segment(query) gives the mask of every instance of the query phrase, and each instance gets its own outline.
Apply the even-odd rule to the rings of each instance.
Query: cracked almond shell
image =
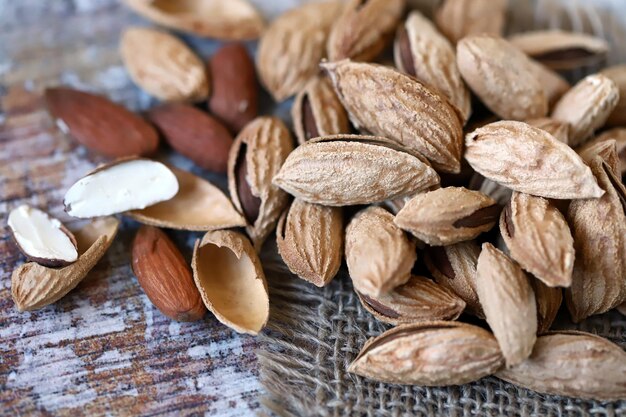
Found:
[[[220,322],[240,333],[245,333],[254,335],[258,334],[267,322],[269,315],[269,302],[267,285],[264,273],[259,259],[251,243],[243,234],[228,230],[208,231],[201,240],[197,240],[193,253],[192,266],[194,280],[204,303]]]
[[[350,365],[348,371],[373,380],[391,383],[432,386],[460,385],[477,380],[494,372],[502,366],[503,359],[496,340],[491,333],[479,327],[459,322],[436,321],[403,325],[390,329],[379,336],[368,340],[358,355]]]
[[[463,38],[457,45],[457,63],[460,73],[471,89],[489,109],[503,119],[518,120],[542,117],[548,113],[548,99],[528,57],[505,40],[501,38],[487,35],[480,35]]]
[[[536,31],[529,31],[514,35],[508,39],[512,44],[531,57],[552,69],[559,70],[569,70],[597,63],[603,60],[608,50],[608,43],[603,39],[583,33],[570,32],[561,30],[538,30]]]
[[[594,131],[603,126],[619,100],[619,91],[615,83],[605,75],[596,74],[585,77],[560,98],[553,109],[551,117],[570,124],[569,138],[569,145],[575,147],[584,143],[592,136]]]
[[[381,65],[344,61],[326,63],[321,65],[329,75],[339,98],[348,112],[352,122],[357,128],[366,130],[372,134],[388,138],[410,150],[419,153],[429,161],[435,169],[445,172],[459,173],[462,147],[462,124],[456,111],[444,96],[427,87],[417,80],[392,68]]]
[[[186,171],[170,167],[179,182],[179,191],[172,199],[138,210],[129,211],[123,214],[141,223],[165,228],[195,231],[204,231],[236,227],[245,225],[245,220],[236,210],[228,197],[217,187],[204,179]]]
[[[21,311],[36,310],[53,303],[59,300],[78,285],[103,256],[111,244],[117,232],[119,221],[112,217],[104,217],[92,221],[74,233],[77,243],[79,256],[76,262],[59,269],[50,268],[31,262],[23,264],[13,271],[11,278],[11,293],[17,308]]]
[[[500,231],[512,258],[517,261],[520,265],[550,287],[558,286],[567,287],[571,284],[575,255],[573,238],[566,220],[559,210],[546,199],[521,193],[514,192],[510,201],[505,207],[500,217]]]
[[[599,187],[590,169],[572,148],[561,142],[545,131],[522,122],[510,121],[499,121],[482,127],[467,135],[465,158],[473,168],[483,176],[504,186],[516,191],[547,198],[562,199],[574,199],[597,198],[603,195],[604,191]]]
[[[365,295],[376,297],[389,292],[394,288],[410,280],[410,272],[417,258],[416,245],[412,238],[394,224],[393,215],[381,207],[371,206],[361,211],[354,216],[346,228],[345,237],[345,256],[348,269],[355,290]]]
[[[481,233],[489,230],[496,224],[500,211],[500,206],[491,198],[479,192],[460,187],[447,187],[417,195],[407,202],[394,218],[394,223],[404,230],[408,231],[422,241],[432,246],[448,245],[473,239]]]
[[[330,62],[348,58],[358,61],[370,61],[378,55],[392,38],[395,29],[404,11],[406,0],[349,0],[342,12],[334,24],[328,38],[328,55]]]
[[[205,100],[209,93],[209,81],[205,65],[199,57],[186,45],[176,37],[166,32],[148,28],[132,27],[125,30],[121,38],[120,51],[123,62],[130,76],[135,83],[149,94],[163,101],[188,101],[195,102]]]
[[[497,340],[508,367],[518,364],[530,355],[536,339],[537,327],[537,307],[534,293],[527,276],[519,266],[502,252],[489,243],[484,243],[477,262],[476,283],[476,290],[487,321]]]
[[[495,375],[511,383],[542,393],[603,401],[626,399],[626,352],[619,346],[601,337],[589,333],[573,331],[550,332],[538,338],[532,354],[528,359],[513,368],[503,369]]]
[[[288,210],[284,212],[278,223],[276,233],[276,240],[278,251],[290,271],[305,280],[319,287],[327,285],[336,275],[341,265],[343,250],[344,235],[342,209],[337,207],[328,207],[305,202],[299,199],[295,199]]]
[[[465,302],[453,292],[425,277],[413,275],[407,282],[384,294],[374,297],[357,292],[360,301],[364,308],[380,321],[394,325],[405,324],[422,321],[451,320],[456,320],[465,308]]]
[[[416,156],[398,147],[396,143],[380,137],[349,135],[334,135],[311,140],[298,147],[288,156],[280,170],[274,178],[274,183],[292,195],[312,203],[333,206],[341,206],[373,203],[415,193],[429,188],[439,183],[439,177],[431,167]]]
[[[311,78],[318,74],[320,61],[326,56],[326,41],[332,25],[337,18],[344,6],[342,1],[328,1],[307,3],[286,12],[273,21],[260,39],[257,52],[256,66],[260,81],[273,97],[275,101],[282,101],[299,92]]]
[[[125,0],[126,4],[136,12],[160,25],[205,37],[226,40],[248,40],[258,38],[264,29],[264,23],[263,19],[256,9],[246,0],[204,0],[182,1],[160,0]]]
[[[315,137],[350,133],[351,129],[347,113],[335,92],[329,79],[321,74],[309,80],[311,81],[297,95],[292,106],[291,113],[295,132],[299,145]]]
[[[441,92],[458,111],[464,123],[468,120],[471,112],[471,103],[469,91],[466,86],[457,67],[455,50],[449,41],[441,34],[430,21],[417,11],[413,11],[402,26],[398,29],[394,45],[394,60],[397,68],[403,72],[415,77],[426,85]]]
[[[287,157],[293,149],[293,140],[289,131],[285,125],[280,119],[273,117],[259,117],[248,124],[239,134],[230,150],[228,169],[228,185],[232,201],[239,212],[243,214],[247,222],[246,230],[258,251],[275,226],[281,214],[288,204],[288,195],[276,185],[272,184],[272,179],[278,172]]]
[[[623,177],[626,173],[626,127],[622,128],[616,128],[605,131],[592,140],[588,142],[580,149],[578,151],[580,155],[587,149],[600,142],[611,140],[615,140],[615,144],[618,158],[619,158],[619,172]]]

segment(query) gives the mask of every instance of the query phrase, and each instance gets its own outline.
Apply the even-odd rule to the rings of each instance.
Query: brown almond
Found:
[[[568,199],[599,198],[604,192],[597,183],[590,169],[572,148],[561,142],[545,131],[522,122],[510,121],[500,121],[484,126],[467,135],[465,158],[474,169],[485,177],[513,190],[547,198]]]
[[[11,277],[11,295],[19,311],[28,311],[40,309],[59,300],[77,286],[104,255],[111,244],[117,232],[119,221],[113,217],[104,217],[92,221],[81,229],[74,233],[77,242],[79,257],[77,261],[62,268],[50,268],[31,262],[23,264],[14,270]]]
[[[571,87],[568,81],[556,72],[536,61],[530,58],[531,67],[530,68],[539,82],[543,89],[548,102],[549,108],[552,108],[554,105]]]
[[[311,78],[318,74],[320,61],[326,56],[326,41],[332,25],[337,18],[344,6],[342,2],[337,0],[305,3],[284,13],[274,20],[262,36],[258,46],[256,63],[260,81],[273,97],[275,101],[282,101],[299,92]]]
[[[410,195],[439,184],[439,177],[433,169],[415,155],[399,147],[392,141],[381,137],[349,135],[334,135],[310,140],[296,148],[288,157],[278,173],[273,180],[275,184],[294,196],[312,203],[333,206],[340,206],[375,203],[405,195]]]
[[[246,230],[256,249],[260,250],[263,243],[275,226],[281,214],[288,204],[288,195],[272,182],[273,177],[277,174],[286,158],[293,149],[293,140],[289,131],[285,125],[280,119],[273,117],[259,117],[247,125],[238,135],[230,151],[228,169],[228,184],[231,197],[235,206],[245,217],[247,221]]]
[[[526,275],[518,265],[502,252],[489,243],[484,243],[477,262],[476,285],[476,290],[487,321],[499,344],[508,367],[518,364],[530,355],[536,339],[537,327],[537,311],[536,302],[533,290]]]
[[[499,37],[484,35],[465,37],[457,45],[457,63],[460,73],[471,89],[489,109],[503,119],[520,120],[542,117],[548,113],[548,103],[546,95],[528,57],[505,40]]]
[[[532,354],[529,358],[515,367],[500,370],[496,376],[509,382],[541,393],[605,401],[618,400],[626,398],[626,352],[619,346],[601,337],[589,333],[572,331],[550,332],[538,338]]]
[[[182,103],[167,103],[151,109],[147,113],[147,117],[159,130],[167,142],[171,145],[173,149],[190,159],[199,166],[210,171],[222,173],[226,173],[229,150],[234,140],[229,131],[216,119],[204,112],[190,105]]]
[[[377,297],[388,292],[409,280],[411,270],[417,258],[415,242],[393,223],[393,215],[381,207],[375,206],[370,206],[355,215],[346,228],[345,237],[345,256],[348,269],[355,290],[362,294]]]
[[[248,0],[227,0],[165,1],[143,0],[125,0],[126,4],[131,7],[134,11],[160,25],[206,37],[227,40],[246,40],[255,39],[259,37],[264,28],[264,20]]]
[[[209,82],[205,65],[195,53],[180,40],[167,32],[146,28],[132,27],[125,30],[121,38],[120,51],[122,59],[131,78],[140,87],[148,93],[161,100],[168,101],[188,101],[195,102],[205,100],[209,93]]]
[[[422,321],[449,320],[456,320],[465,307],[465,302],[453,292],[425,277],[413,275],[406,283],[399,286],[387,293],[376,296],[365,295],[357,291],[359,299],[364,308],[381,321],[395,325],[412,323]]]
[[[608,45],[606,40],[583,33],[569,32],[561,30],[539,30],[520,33],[509,38],[510,42],[526,54],[552,69],[559,70],[570,70],[589,65],[595,64],[603,60],[608,50]]]
[[[394,218],[394,223],[403,229],[408,231],[422,241],[432,246],[447,245],[473,239],[481,233],[489,230],[495,225],[501,209],[493,199],[477,191],[473,191],[462,187],[447,187],[417,195],[407,202]]]
[[[454,44],[464,37],[473,35],[486,34],[497,36],[501,35],[505,25],[507,4],[507,0],[445,0],[437,10],[434,19],[442,33]]]
[[[316,137],[350,133],[351,129],[347,113],[335,92],[329,79],[322,75],[318,75],[310,80],[304,88],[296,97],[291,110],[291,114],[294,126],[294,130],[298,141],[301,144],[308,140]]]
[[[462,127],[461,122],[455,110],[441,94],[428,88],[414,78],[385,66],[343,60],[343,61],[321,64],[331,78],[336,92],[348,113],[353,124],[358,128],[392,140],[412,151],[420,153],[439,171],[455,173],[459,173],[462,147]]]
[[[517,261],[520,265],[550,287],[558,286],[567,288],[571,283],[575,256],[574,247],[574,241],[567,223],[560,211],[546,199],[521,193],[514,192],[511,199],[502,212],[500,219],[500,231],[512,258]]]
[[[244,45],[240,43],[236,43],[223,46],[209,59],[208,66],[212,83],[211,94],[208,101],[208,110],[217,117],[234,133],[238,133],[243,127],[257,116],[258,110],[258,85],[253,61]]]
[[[484,314],[476,293],[476,263],[481,250],[479,245],[474,241],[468,241],[440,247],[427,247],[424,256],[424,261],[428,269],[437,283],[442,286],[449,289],[459,296],[466,304],[469,311],[480,318],[484,318]]]
[[[201,240],[196,241],[192,262],[193,275],[195,283],[206,306],[220,322],[240,333],[245,333],[254,335],[258,334],[266,324],[269,316],[269,302],[267,284],[260,261],[250,241],[243,234],[230,230],[220,230],[206,233]]]
[[[432,386],[460,385],[477,380],[494,372],[503,365],[502,355],[496,341],[491,333],[479,327],[459,322],[436,321],[416,323],[395,327],[376,337],[368,340],[358,355],[350,365],[348,371],[373,380],[391,383]]]
[[[405,5],[405,0],[349,0],[342,12],[334,24],[328,38],[328,56],[331,61],[337,61],[348,58],[357,61],[370,61],[378,55],[392,38],[395,29],[402,15]]]
[[[569,145],[575,147],[584,143],[592,136],[594,131],[604,125],[607,119],[619,101],[619,90],[612,80],[602,74],[595,74],[586,77],[569,90],[556,104],[550,117],[570,124],[569,139]]]
[[[542,334],[548,331],[552,325],[562,304],[563,296],[563,290],[558,287],[549,287],[540,280],[531,276],[529,280],[535,296],[537,307],[537,317],[538,321],[537,330],[537,334]]]
[[[155,152],[158,146],[158,134],[152,126],[137,115],[101,96],[64,87],[46,88],[45,99],[47,109],[61,130],[89,149],[102,155],[114,158],[151,155]]]
[[[165,315],[172,319],[179,321],[195,321],[201,319],[206,311],[198,291],[193,281],[191,269],[178,249],[165,233],[157,228],[150,226],[142,226],[138,231],[133,242],[132,251],[132,268],[142,288],[152,303]]]
[[[564,122],[547,117],[542,118],[532,119],[524,121],[529,125],[543,130],[547,132],[553,136],[562,143],[569,144],[569,124],[566,122]]]
[[[341,265],[344,238],[342,209],[337,207],[329,207],[308,203],[296,198],[288,209],[284,212],[279,221],[276,232],[276,240],[278,251],[289,270],[303,279],[319,287],[327,285],[336,275]]]

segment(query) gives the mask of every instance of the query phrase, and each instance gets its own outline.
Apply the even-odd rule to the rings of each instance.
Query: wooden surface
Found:
[[[6,224],[7,213],[14,207],[25,203],[48,210],[72,227],[80,224],[63,213],[62,200],[65,191],[71,184],[104,159],[88,153],[57,130],[42,107],[40,92],[48,85],[65,84],[106,94],[133,109],[142,109],[154,104],[153,100],[133,86],[120,62],[117,48],[120,30],[131,24],[147,24],[113,0],[0,0],[0,220],[0,416],[27,415],[178,415],[201,414],[227,416],[247,416],[259,407],[258,395],[260,391],[255,353],[257,343],[253,337],[239,335],[223,326],[209,313],[202,322],[174,323],[153,307],[138,285],[130,269],[129,251],[137,223],[125,221],[111,249],[82,283],[58,303],[35,312],[17,312],[10,295],[10,277],[12,270],[24,260],[10,239]],[[185,250],[185,256],[190,259],[192,243],[200,233],[178,233],[170,234]],[[213,42],[184,38],[203,56],[207,56],[218,46]],[[192,166],[183,158],[165,153],[159,156],[188,169]],[[224,187],[224,178],[215,178],[193,169]]]

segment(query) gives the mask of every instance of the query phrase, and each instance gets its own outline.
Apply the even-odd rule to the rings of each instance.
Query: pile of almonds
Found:
[[[376,381],[433,386],[463,384],[491,375],[539,392],[602,400],[626,399],[626,351],[607,340],[585,332],[549,330],[564,299],[574,323],[615,308],[626,314],[626,191],[622,179],[626,171],[626,65],[608,68],[570,85],[556,70],[586,69],[602,63],[608,50],[606,42],[588,35],[557,31],[536,31],[503,38],[506,0],[444,0],[432,22],[417,11],[407,11],[404,0],[326,1],[306,4],[281,15],[267,27],[247,1],[172,1],[172,7],[145,0],[126,0],[134,10],[159,24],[204,36],[233,40],[260,37],[255,66],[242,44],[227,44],[206,63],[175,36],[157,29],[131,28],[122,35],[121,54],[131,77],[144,91],[165,102],[140,117],[102,97],[62,87],[46,90],[47,109],[67,133],[92,151],[116,159],[86,175],[67,190],[64,203],[69,216],[95,219],[74,234],[39,209],[23,206],[11,211],[8,223],[21,250],[32,261],[17,268],[12,275],[12,295],[19,310],[37,309],[54,302],[74,288],[104,254],[116,234],[119,213],[141,223],[132,248],[133,270],[148,297],[160,311],[175,320],[198,320],[209,310],[223,323],[239,332],[257,334],[267,322],[269,311],[267,286],[258,252],[275,228],[278,251],[291,272],[320,287],[330,283],[344,260],[362,306],[381,321],[397,326],[367,342],[348,370]],[[147,158],[155,153],[162,136],[175,150],[208,171],[227,172],[230,197],[203,178]],[[288,127],[276,117],[257,117],[257,72],[262,84],[277,102],[293,96],[292,119],[297,145]],[[161,228],[207,232],[196,242],[191,267]],[[394,64],[376,59],[393,43]],[[191,103],[206,103],[209,113]],[[455,320],[470,317],[471,324]]]

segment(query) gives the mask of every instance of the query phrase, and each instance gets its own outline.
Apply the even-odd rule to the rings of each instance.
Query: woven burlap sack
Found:
[[[348,373],[346,369],[367,339],[377,335],[388,328],[362,308],[352,288],[351,282],[344,269],[329,286],[319,289],[289,274],[273,247],[264,252],[264,265],[270,281],[272,308],[269,330],[261,336],[261,347],[258,353],[261,380],[267,392],[262,401],[264,415],[297,416],[585,416],[626,416],[626,400],[614,402],[598,402],[541,394],[511,385],[494,377],[488,377],[474,383],[461,386],[434,388],[376,383]],[[592,33],[608,40],[613,48],[607,64],[626,63],[626,0],[541,0],[537,1],[511,0],[507,32],[513,33],[534,28],[561,28]],[[562,310],[554,328],[577,329],[599,334],[626,348],[626,319],[615,311],[592,317],[578,325],[573,325]],[[429,0],[413,0],[411,5],[430,15],[437,3]],[[598,68],[586,68],[569,76],[575,79]]]

